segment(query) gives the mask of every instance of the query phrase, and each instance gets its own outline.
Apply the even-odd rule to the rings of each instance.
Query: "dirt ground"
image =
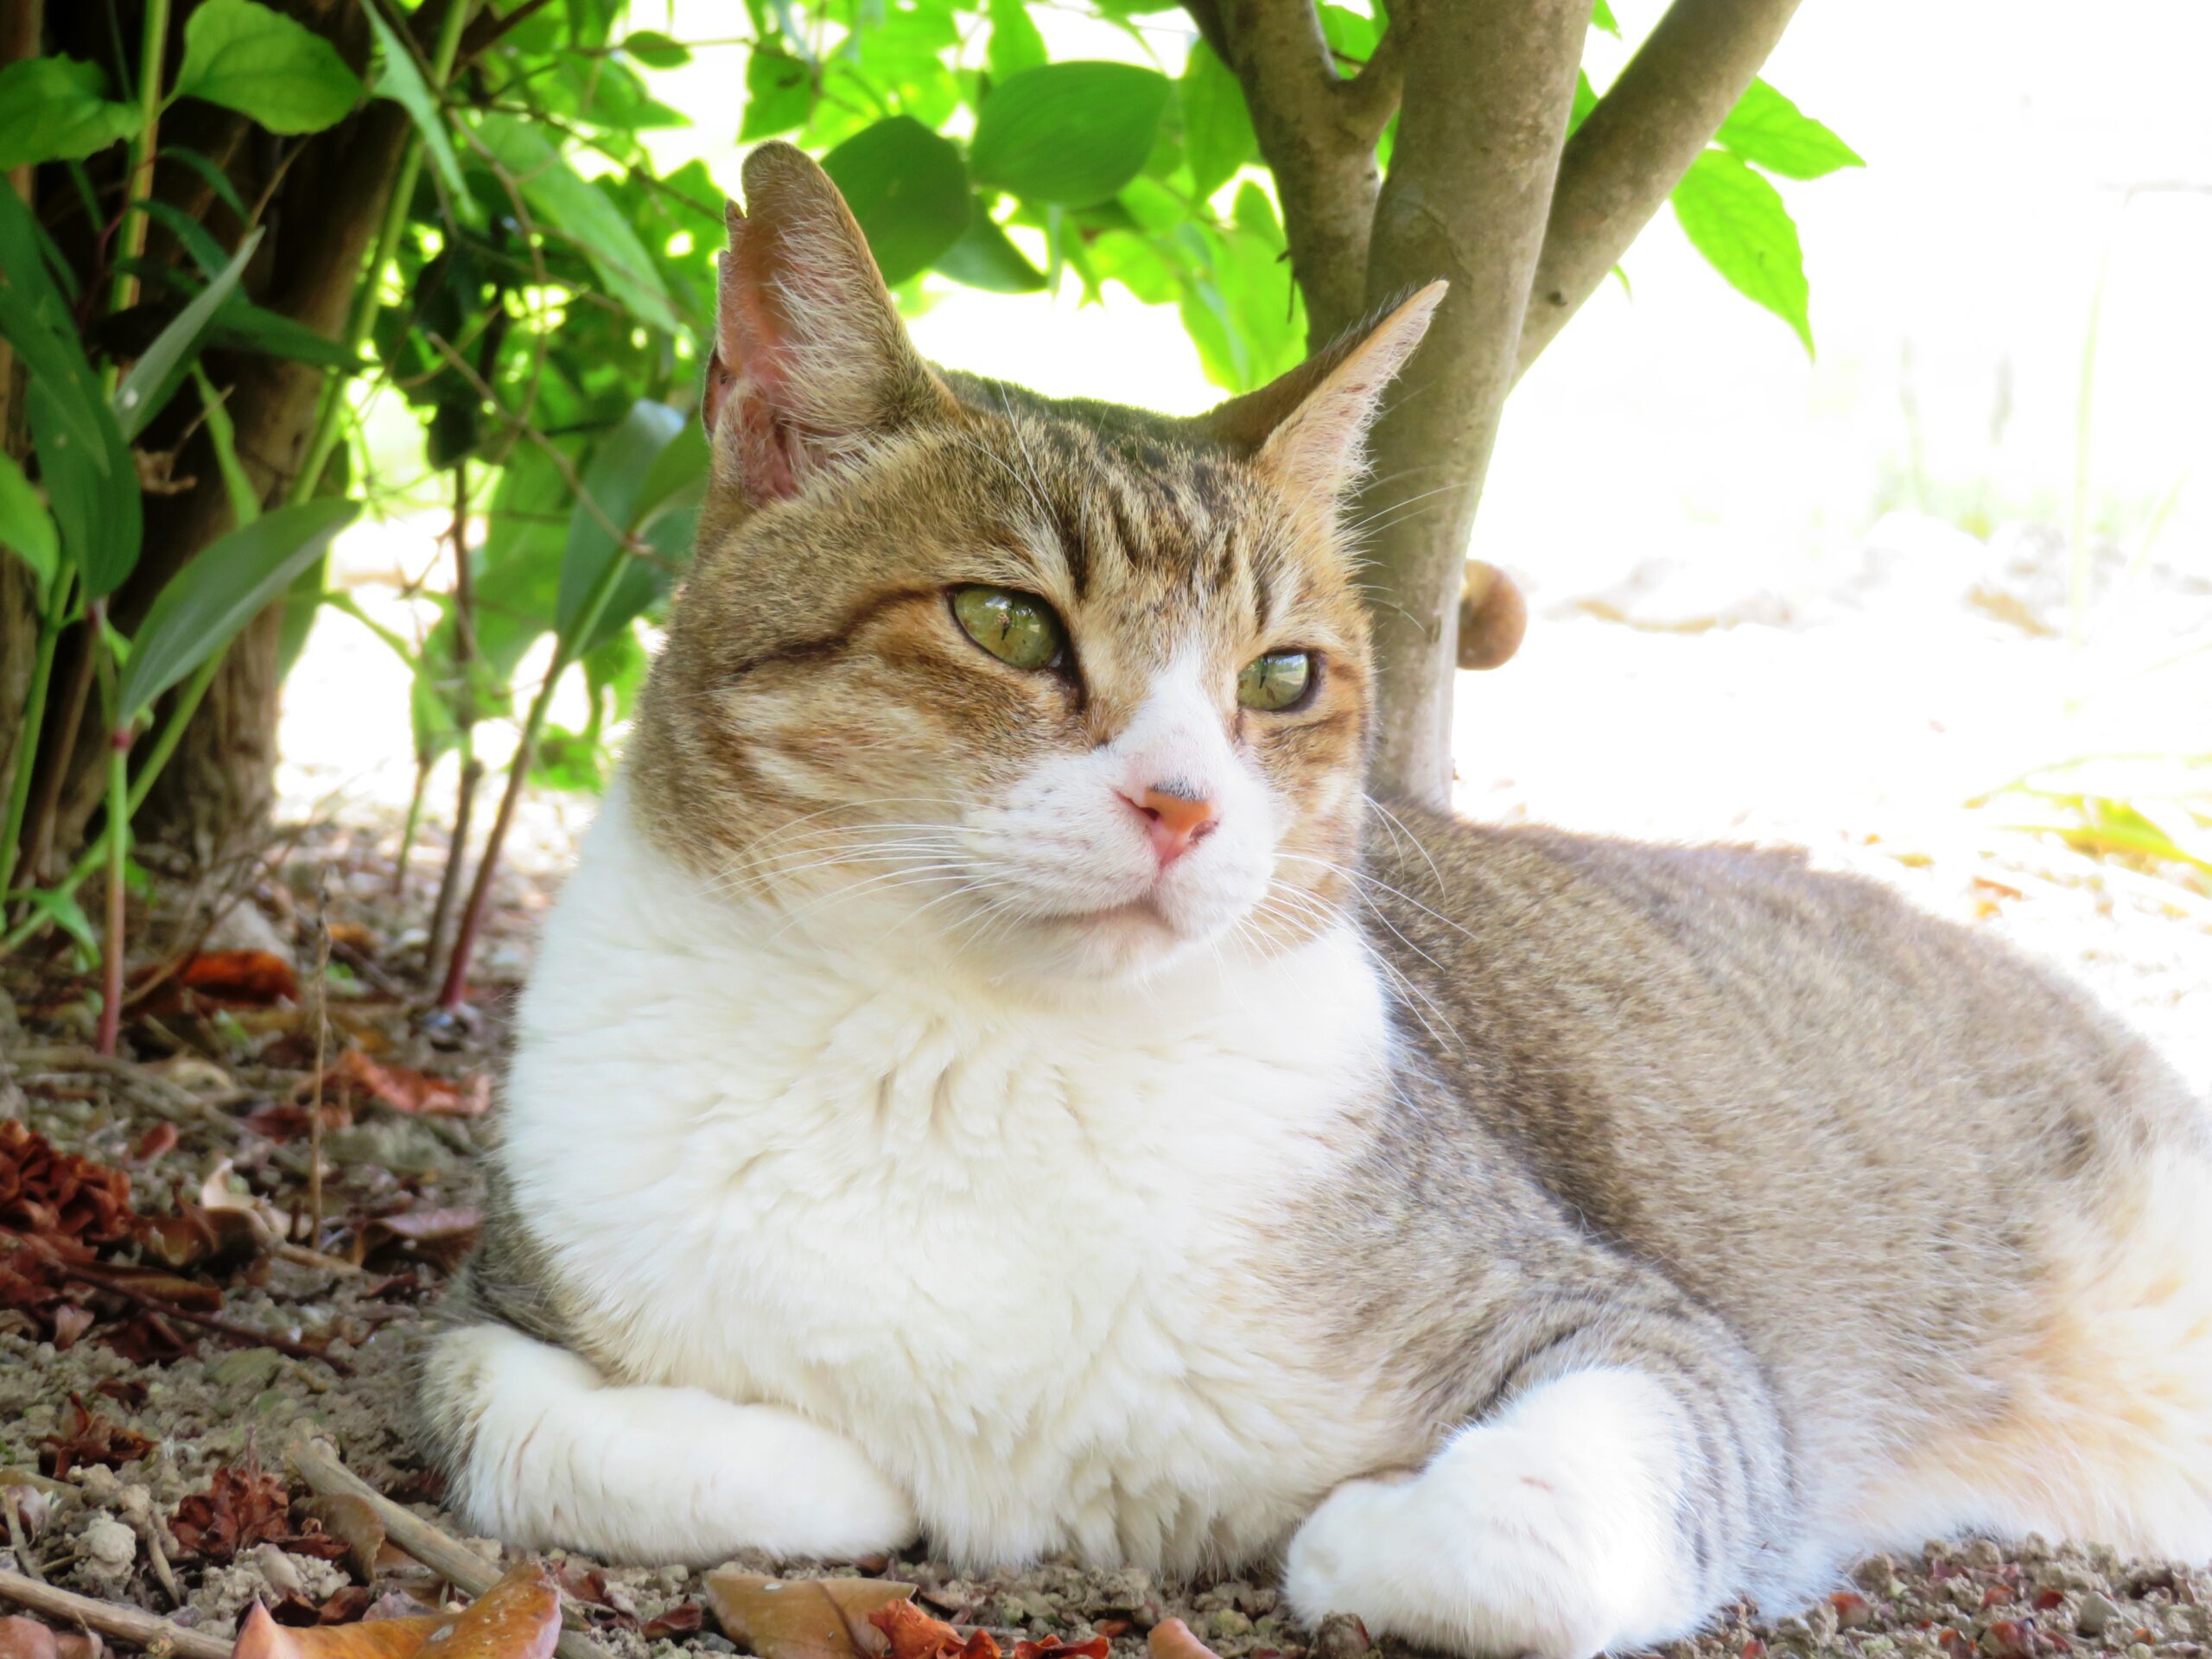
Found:
[[[0,1251],[0,1491],[11,1501],[0,1565],[222,1637],[257,1597],[296,1624],[410,1611],[446,1587],[404,1557],[348,1560],[296,1504],[308,1494],[283,1471],[294,1436],[326,1435],[368,1482],[448,1526],[406,1433],[406,1373],[442,1281],[470,1239],[487,1119],[473,1114],[499,1057],[500,1020],[566,848],[569,809],[541,809],[502,893],[470,1024],[419,1019],[420,944],[439,855],[435,838],[396,883],[390,810],[351,803],[251,864],[190,888],[165,885],[144,929],[144,966],[214,963],[142,988],[126,1019],[126,1063],[92,1058],[87,982],[60,957],[0,963],[0,1247],[27,1232],[60,1244]],[[1777,599],[1673,601],[1655,577],[1607,594],[1541,594],[1528,664],[1466,690],[1461,804],[1492,817],[1539,816],[1599,830],[1802,841],[1826,863],[1873,870],[1933,908],[2058,960],[2164,1045],[2197,1083],[2212,1077],[2212,889],[2173,870],[2106,859],[1959,804],[2000,763],[1985,744],[1970,784],[1943,736],[1963,719],[1939,686],[1830,696],[1881,633],[1875,604],[1814,618],[1731,613]],[[2196,1659],[2212,1645],[2212,1569],[2032,1541],[1935,1542],[1911,1558],[1872,1560],[1812,1610],[1739,1610],[1678,1659],[1831,1654],[1878,1659],[2018,1659],[2073,1652]],[[1009,1637],[1107,1634],[1129,1656],[1159,1618],[1179,1614],[1225,1659],[1362,1659],[1372,1644],[1352,1620],[1294,1628],[1265,1574],[1188,1586],[1056,1565],[980,1581],[920,1559],[831,1566],[753,1561],[755,1570],[871,1572],[914,1581],[933,1611]],[[678,1568],[620,1569],[566,1560],[562,1581],[615,1659],[737,1650],[704,1618],[701,1576]],[[2011,623],[1946,638],[1991,697],[2038,681],[2050,636]],[[324,1160],[317,1253],[270,1243],[302,1236],[316,1134]],[[130,1178],[119,1197],[69,1154]],[[1793,782],[1795,758],[1827,745],[1826,764]],[[318,1013],[328,1017],[317,1130]],[[1675,765],[1653,766],[1650,749],[1673,739]]]

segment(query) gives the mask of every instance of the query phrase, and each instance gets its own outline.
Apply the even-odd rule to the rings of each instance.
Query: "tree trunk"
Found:
[[[38,623],[35,592],[29,571],[22,560],[0,551],[0,804],[7,800],[15,767],[20,761],[17,741],[31,678]],[[0,340],[0,451],[21,463],[29,450],[22,396],[24,374],[8,343]],[[42,0],[0,0],[0,67],[37,55],[42,24]],[[33,169],[22,166],[0,178],[0,188],[13,188],[25,202],[32,202]]]
[[[1394,10],[1392,31],[1403,29],[1403,103],[1392,166],[1376,207],[1365,284],[1370,306],[1442,275],[1452,286],[1376,428],[1372,444],[1375,480],[1359,504],[1368,528],[1367,554],[1389,601],[1372,610],[1381,717],[1370,773],[1376,790],[1443,805],[1451,792],[1450,740],[1459,598],[1467,540],[1506,396],[1517,373],[1523,314],[1540,251],[1588,18],[1586,0],[1471,4],[1464,0],[1415,0]],[[1468,88],[1468,66],[1482,66],[1479,92]]]
[[[269,232],[245,284],[258,303],[332,339],[340,336],[411,128],[400,105],[377,99],[338,126],[314,137],[290,162],[264,221]],[[270,799],[276,740],[280,603],[247,626],[232,645],[173,759],[134,822],[141,838],[163,840],[206,857],[257,829]],[[264,504],[283,499],[302,465],[327,372],[309,365],[256,354],[210,354],[207,366],[213,384],[226,389],[239,458]],[[232,524],[227,498],[204,429],[183,447],[174,471],[197,481],[175,497],[148,499],[144,552],[113,603],[118,625],[128,633],[172,575]],[[105,734],[85,730],[71,756],[54,842],[58,850],[79,845],[100,803],[106,753]],[[296,3],[283,8],[332,36],[346,61],[358,70],[368,57],[367,24],[359,8]],[[197,406],[188,392],[144,436],[141,447],[157,450],[191,422]],[[164,167],[156,182],[161,194],[199,192],[206,188],[188,168]],[[222,136],[210,130],[201,143],[219,156]],[[72,666],[57,664],[57,683]]]

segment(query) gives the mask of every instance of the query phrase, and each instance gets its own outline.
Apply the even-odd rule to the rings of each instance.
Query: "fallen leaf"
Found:
[[[963,1640],[954,1626],[930,1616],[910,1602],[898,1602],[875,1609],[868,1615],[868,1620],[887,1639],[889,1659],[997,1659],[1001,1649],[988,1630],[977,1629]]]
[[[218,1003],[264,1007],[280,1001],[297,1003],[301,991],[293,963],[270,951],[245,950],[201,953],[193,957],[176,976],[179,986]]]
[[[1101,1634],[1082,1643],[1068,1643],[1058,1636],[1048,1636],[1039,1641],[1017,1640],[1014,1648],[1014,1659],[1044,1659],[1053,1656],[1059,1659],[1109,1659],[1111,1644],[1108,1637]]]
[[[436,1615],[365,1621],[349,1624],[292,1629],[278,1624],[266,1607],[257,1602],[245,1616],[233,1649],[232,1659],[410,1659],[423,1649],[432,1633],[456,1620]]]
[[[46,1437],[40,1444],[41,1471],[55,1480],[66,1478],[73,1469],[94,1465],[114,1468],[146,1455],[156,1442],[109,1419],[95,1416],[83,1402],[80,1394],[70,1394],[71,1419],[64,1433]]]
[[[129,1160],[135,1165],[143,1165],[160,1157],[175,1147],[180,1137],[175,1124],[164,1122],[155,1124],[132,1147]]]
[[[703,1625],[703,1609],[698,1602],[686,1601],[676,1605],[645,1624],[640,1630],[641,1637],[648,1641],[656,1641],[697,1632]]]
[[[474,1246],[484,1223],[483,1211],[470,1206],[448,1206],[405,1211],[371,1219],[363,1232],[365,1262],[378,1262],[388,1268],[399,1261],[426,1260],[449,1274]]]
[[[181,1201],[172,1216],[141,1216],[135,1229],[144,1256],[173,1269],[199,1268],[215,1273],[245,1264],[260,1253],[261,1241],[257,1228],[245,1212],[235,1208],[212,1209]]]
[[[344,1542],[347,1564],[364,1585],[373,1580],[379,1557],[386,1547],[386,1529],[374,1508],[359,1497],[342,1494],[315,1498],[304,1505],[304,1513],[320,1523],[325,1532]]]
[[[891,1649],[873,1620],[890,1606],[910,1606],[914,1586],[873,1579],[789,1580],[725,1571],[710,1573],[704,1583],[709,1604],[725,1634],[764,1659],[881,1659]]]
[[[263,1542],[271,1542],[287,1551],[328,1560],[347,1554],[347,1542],[324,1531],[311,1519],[308,1530],[295,1529],[290,1520],[287,1484],[280,1475],[264,1470],[250,1452],[244,1465],[218,1467],[207,1491],[188,1497],[178,1504],[169,1529],[180,1549],[188,1556],[221,1565],[232,1560],[241,1550]]]
[[[549,1659],[561,1633],[560,1594],[550,1574],[538,1566],[517,1566],[475,1600],[461,1616],[440,1626],[419,1650],[423,1659]]]
[[[407,1115],[474,1116],[488,1111],[491,1103],[489,1076],[474,1072],[458,1081],[434,1077],[403,1065],[379,1064],[357,1047],[343,1050],[326,1077],[326,1088],[334,1081],[349,1083],[379,1103]]]
[[[43,1137],[14,1119],[0,1120],[0,1224],[50,1242],[62,1240],[95,1248],[118,1243],[130,1236],[135,1218],[131,1210],[130,1178],[126,1172],[56,1149]]]
[[[1217,1656],[1198,1638],[1184,1620],[1179,1618],[1167,1618],[1154,1625],[1147,1638],[1150,1659],[1219,1659]]]
[[[27,1617],[0,1618],[0,1659],[101,1659],[105,1646],[98,1634],[53,1629]]]

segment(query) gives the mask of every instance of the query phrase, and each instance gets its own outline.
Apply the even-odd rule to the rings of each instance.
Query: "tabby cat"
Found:
[[[486,1239],[424,1364],[424,1429],[466,1521],[505,1540],[645,1562],[861,1555],[912,1541],[976,1568],[1057,1553],[1180,1573],[1279,1559],[1290,1607],[1469,1655],[1581,1656],[1683,1635],[1738,1595],[1784,1613],[1859,1553],[1964,1528],[2091,1538],[2168,1557],[2212,1557],[2212,1135],[2206,1114],[2152,1051],[2054,976],[1797,856],[1488,828],[1362,794],[1374,682],[1342,503],[1379,397],[1416,348],[1440,283],[1279,385],[1190,421],[1041,397],[920,359],[834,186],[797,149],[767,144],[745,164],[748,212],[732,207],[706,416],[714,468],[696,549],[624,767],[551,919],[520,1020]]]

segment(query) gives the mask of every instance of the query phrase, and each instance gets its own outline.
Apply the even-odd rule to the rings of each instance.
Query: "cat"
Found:
[[[1056,1553],[1176,1573],[1278,1560],[1289,1607],[1465,1655],[1570,1658],[1684,1636],[1741,1595],[1778,1615],[1826,1589],[1851,1556],[1964,1528],[2087,1537],[2165,1557],[2212,1557],[2212,1130],[2200,1105],[2152,1050],[2054,976],[1799,855],[1484,827],[1362,792],[1373,681],[1344,502],[1379,399],[1421,340],[1441,283],[1274,385],[1192,421],[1039,397],[921,360],[835,187],[800,151],[756,148],[730,226],[704,409],[713,464],[696,557],[639,709],[627,760],[548,923],[505,1087],[486,1233],[422,1368],[423,1432],[460,1516],[490,1535],[645,1563],[864,1554],[913,1541],[976,1569]]]

